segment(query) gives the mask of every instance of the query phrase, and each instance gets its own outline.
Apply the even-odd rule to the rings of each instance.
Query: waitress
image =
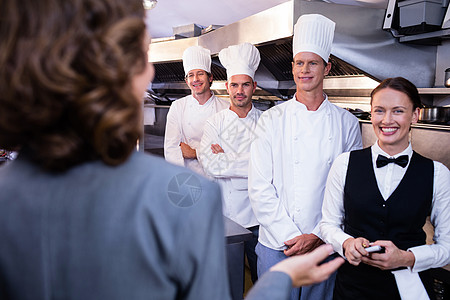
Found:
[[[334,299],[426,299],[433,298],[432,281],[426,270],[450,264],[450,171],[442,164],[424,157],[412,150],[409,135],[411,124],[417,122],[421,105],[420,98],[416,87],[406,79],[398,77],[385,80],[371,92],[371,109],[373,130],[379,140],[371,147],[342,154],[335,161],[328,176],[322,212],[320,227],[324,241],[332,244],[335,251],[348,260],[338,271],[334,293]],[[434,244],[426,246],[426,235],[423,229],[427,216],[431,216],[431,222],[434,227]],[[376,245],[384,247],[384,253],[369,253],[366,248]]]

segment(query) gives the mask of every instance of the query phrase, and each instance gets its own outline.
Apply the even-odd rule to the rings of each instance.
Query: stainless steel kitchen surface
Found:
[[[366,112],[370,111],[370,92],[380,81],[388,77],[403,76],[410,80],[418,86],[423,103],[428,106],[450,106],[450,88],[444,87],[445,70],[450,66],[450,34],[444,30],[439,32],[438,40],[434,37],[431,42],[427,35],[410,35],[409,39],[415,38],[414,42],[401,42],[400,37],[396,37],[392,28],[386,28],[386,9],[327,3],[319,1],[288,1],[265,11],[199,36],[181,39],[160,39],[153,43],[150,52],[150,57],[155,66],[156,74],[150,93],[152,98],[144,109],[155,114],[154,123],[145,125],[145,149],[150,152],[161,155],[162,151],[165,122],[165,116],[172,101],[189,94],[190,90],[184,82],[184,73],[181,59],[184,49],[192,45],[199,45],[209,48],[212,54],[212,73],[214,77],[212,89],[216,95],[227,97],[225,86],[226,74],[217,57],[217,53],[224,47],[243,42],[251,42],[257,46],[261,54],[261,63],[255,75],[258,86],[253,98],[255,105],[263,111],[279,101],[288,100],[295,92],[295,85],[291,73],[293,25],[300,15],[308,13],[322,13],[337,22],[331,58],[333,66],[329,76],[324,80],[324,89],[332,103],[348,109]],[[429,126],[413,127],[414,137],[413,142],[419,152],[441,161],[447,165],[450,156],[449,133],[450,124],[439,124],[444,127]],[[372,140],[370,131],[363,130],[364,140]],[[430,147],[438,142],[440,147]]]
[[[148,152],[159,156],[163,156],[164,138],[165,129],[166,121],[166,117],[170,106],[164,105],[153,105],[145,104],[144,107],[144,132],[143,141],[141,144],[142,149]]]
[[[197,37],[157,42],[153,43],[150,52],[150,60],[157,65],[181,61],[182,52],[188,47],[194,45],[200,45],[210,49],[213,56],[225,47],[243,42],[250,42],[258,47],[269,46],[282,51],[275,56],[275,60],[286,51],[291,52],[289,45],[292,39],[293,25],[300,15],[310,13],[320,13],[337,22],[332,52],[334,56],[359,69],[362,73],[378,80],[394,76],[402,76],[408,78],[419,87],[426,87],[443,86],[443,78],[449,59],[444,48],[448,50],[448,39],[450,34],[444,30],[438,44],[430,44],[427,38],[422,44],[420,40],[409,43],[402,43],[387,30],[383,30],[383,21],[387,10],[374,8],[328,3],[320,1],[289,1],[275,7]],[[262,53],[262,67],[258,71],[263,72],[265,67],[270,68],[264,61],[264,53]],[[272,74],[279,86],[285,80],[279,80],[276,75]],[[267,77],[273,85],[274,78]],[[290,65],[279,66],[286,67],[289,73]],[[158,85],[158,70],[155,84]],[[273,59],[273,51],[268,60]],[[437,82],[438,74],[442,81]]]

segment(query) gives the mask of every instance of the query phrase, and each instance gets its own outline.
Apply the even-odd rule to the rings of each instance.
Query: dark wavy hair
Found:
[[[0,148],[11,150],[21,149],[28,153],[32,160],[49,171],[63,171],[82,162],[99,159],[110,165],[117,165],[125,161],[134,149],[141,132],[141,99],[137,99],[132,90],[131,79],[134,75],[142,73],[147,62],[147,54],[143,48],[146,31],[144,19],[145,13],[141,0],[38,0],[0,1]]]
[[[372,100],[374,95],[378,92],[383,89],[388,88],[401,92],[407,95],[413,105],[413,111],[417,108],[422,108],[423,106],[417,89],[415,85],[408,80],[402,77],[397,77],[393,78],[388,78],[384,80],[372,91],[370,96],[371,100],[370,104],[372,104]]]

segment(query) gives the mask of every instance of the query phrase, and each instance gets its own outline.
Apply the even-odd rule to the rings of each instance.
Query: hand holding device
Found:
[[[385,252],[385,248],[381,246],[377,245],[373,246],[372,246],[365,248],[366,251],[370,253],[383,253]]]

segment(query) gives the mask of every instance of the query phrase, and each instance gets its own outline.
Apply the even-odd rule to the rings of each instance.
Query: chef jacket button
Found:
[[[298,140],[297,136],[295,136],[294,139],[296,142]]]
[[[328,160],[328,164],[331,164],[331,160]]]
[[[296,159],[295,164],[299,164],[299,161],[297,160]]]
[[[332,136],[329,136],[329,140],[333,139],[332,138]]]

